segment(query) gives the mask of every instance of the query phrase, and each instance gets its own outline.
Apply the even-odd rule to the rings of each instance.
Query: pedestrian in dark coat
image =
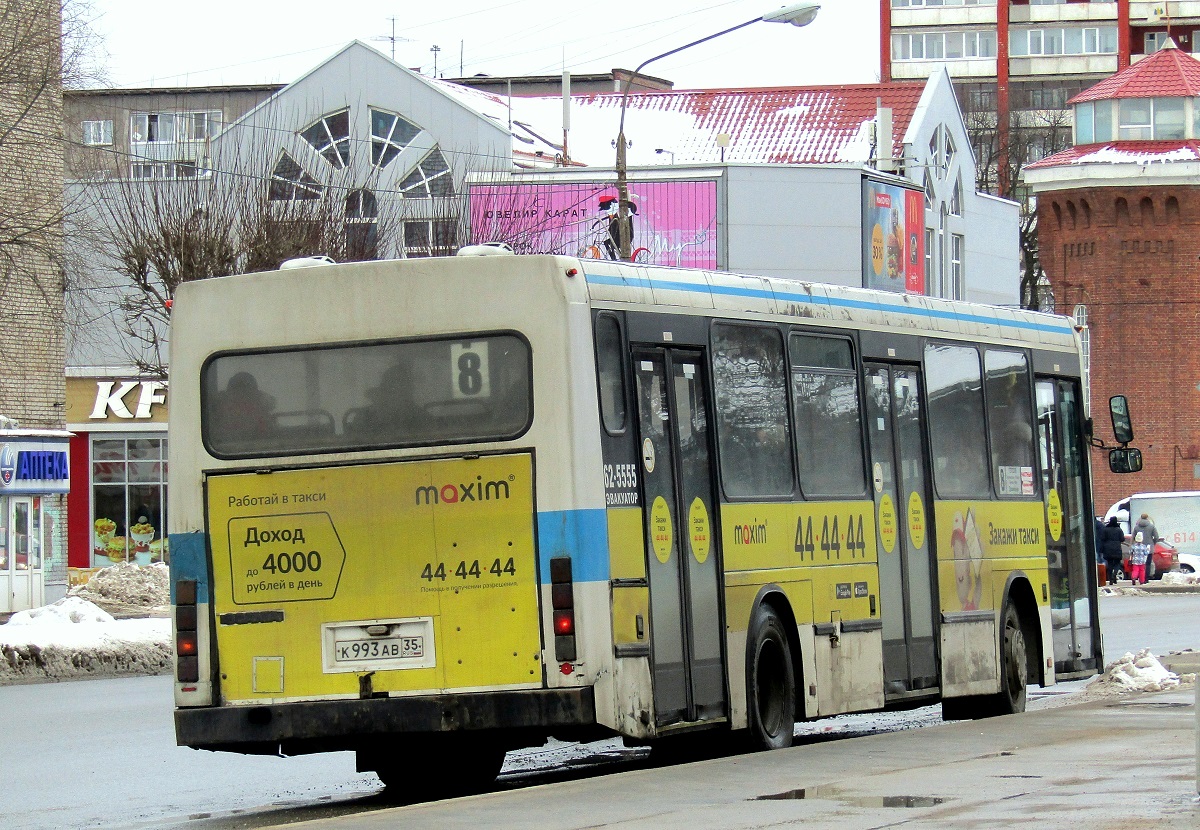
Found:
[[[1116,516],[1112,516],[1104,527],[1101,539],[1101,546],[1107,572],[1107,581],[1109,585],[1115,585],[1117,581],[1116,575],[1121,568],[1123,555],[1122,546],[1124,539],[1124,533]]]

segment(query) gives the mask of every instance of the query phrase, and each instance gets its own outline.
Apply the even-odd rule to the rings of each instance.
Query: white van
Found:
[[[1131,517],[1139,517],[1143,512],[1149,515],[1163,541],[1173,546],[1178,552],[1179,569],[1186,573],[1200,572],[1200,490],[1182,492],[1148,493],[1135,494],[1112,505],[1104,516],[1105,523],[1115,514],[1126,536],[1130,533]]]

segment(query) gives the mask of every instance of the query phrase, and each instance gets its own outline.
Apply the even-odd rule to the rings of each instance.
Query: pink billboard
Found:
[[[507,242],[518,253],[546,253],[602,259],[618,259],[616,236],[617,192],[614,185],[600,183],[523,183],[515,184],[474,184],[469,187],[471,234],[473,242]],[[716,210],[716,180],[698,181],[668,181],[630,184],[633,260],[640,263],[713,269],[717,267]]]

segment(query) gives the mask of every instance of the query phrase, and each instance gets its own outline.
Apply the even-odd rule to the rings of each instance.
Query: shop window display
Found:
[[[141,437],[95,437],[92,443],[91,477],[93,524],[92,566],[105,566],[120,562],[135,562],[143,565],[170,559],[165,538],[167,499],[167,441],[161,438]]]

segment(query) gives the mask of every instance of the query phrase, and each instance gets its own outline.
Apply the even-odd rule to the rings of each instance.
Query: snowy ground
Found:
[[[53,605],[15,614],[0,631],[0,684],[166,673],[171,667],[170,624],[167,614],[167,569],[163,566],[118,565],[101,572],[88,583]],[[1034,709],[1125,693],[1160,691],[1195,682],[1195,675],[1178,676],[1166,670],[1155,656],[1145,649],[1136,654],[1126,654],[1108,666],[1104,674],[1091,680],[1060,684],[1045,690],[1031,689],[1028,708]],[[822,736],[875,733],[931,725],[941,721],[940,705],[902,712],[841,716],[796,726],[799,741],[821,740]],[[569,763],[580,754],[577,745],[552,742],[543,747],[510,754],[506,772],[518,772],[523,768],[542,768],[548,763]],[[628,758],[630,752],[618,740],[590,745],[588,764],[602,763],[607,758]],[[1140,588],[1105,588],[1105,593],[1143,593]],[[1183,580],[1183,575],[1167,574]]]
[[[85,586],[72,589],[68,596],[51,605],[16,613],[0,629],[0,684],[166,673],[171,668],[170,623],[167,615],[167,567],[160,565],[143,566],[121,564],[101,571]]]

